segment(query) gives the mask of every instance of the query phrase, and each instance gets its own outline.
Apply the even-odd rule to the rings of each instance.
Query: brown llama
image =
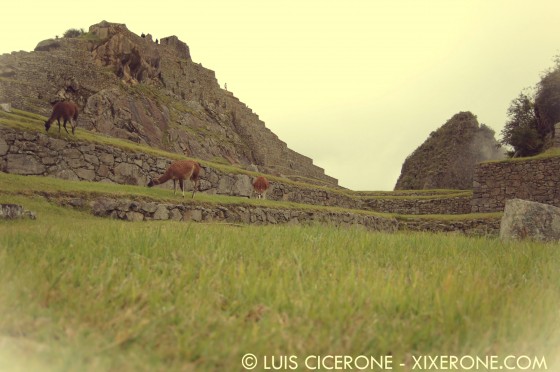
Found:
[[[75,134],[75,129],[77,126],[76,120],[77,121],[79,111],[77,106],[74,102],[70,101],[61,101],[56,103],[53,107],[53,111],[49,119],[45,123],[45,128],[48,133],[52,123],[55,119],[58,123],[60,134],[61,125],[60,120],[63,119],[64,121],[64,128],[69,135],[66,125],[69,120],[72,127],[72,134]]]
[[[196,161],[188,160],[177,160],[171,164],[163,175],[158,178],[150,180],[147,186],[150,187],[164,183],[171,179],[173,180],[174,190],[174,196],[176,193],[176,181],[179,180],[179,185],[182,191],[183,199],[185,196],[184,181],[190,179],[193,183],[193,189],[192,198],[194,198],[195,191],[197,190],[199,182],[200,165]]]
[[[252,185],[253,185],[254,192],[257,194],[257,198],[261,198],[266,199],[266,193],[270,185],[268,180],[263,176],[258,176],[254,181]]]

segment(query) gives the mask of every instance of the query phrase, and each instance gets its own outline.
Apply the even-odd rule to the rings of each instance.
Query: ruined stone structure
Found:
[[[312,178],[333,186],[337,186],[337,180],[324,174],[324,170],[314,165],[311,159],[293,151],[264,125],[255,113],[231,93],[220,88],[214,72],[191,60],[189,47],[175,36],[163,38],[158,45],[149,37],[143,38],[131,32],[122,24],[103,22],[90,27],[89,32],[81,37],[49,40],[40,43],[34,52],[16,52],[0,55],[0,101],[10,103],[12,107],[48,116],[51,109],[50,103],[63,99],[73,99],[81,109],[79,127],[197,158],[209,160],[219,160],[243,166],[257,165],[260,171],[276,175]]]
[[[442,126],[430,134],[429,138],[410,155],[403,164],[400,176],[394,190],[433,189],[471,189],[473,177],[474,166],[481,161],[504,158],[503,151],[498,148],[498,144],[494,137],[494,132],[488,127],[484,125],[479,125],[476,116],[469,112],[462,112],[455,115]]]

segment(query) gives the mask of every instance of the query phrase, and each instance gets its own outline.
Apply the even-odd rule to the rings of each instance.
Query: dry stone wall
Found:
[[[560,207],[560,157],[551,157],[553,158],[526,160],[517,160],[505,162],[498,162],[482,163],[476,166],[474,173],[472,208],[472,212],[494,212],[503,211],[507,199],[521,199],[548,204]]]
[[[117,200],[109,198],[98,198],[93,202],[92,209],[93,215],[131,221],[160,220],[191,221],[198,222],[218,222],[253,224],[294,224],[327,223],[339,226],[361,225],[370,230],[393,232],[398,229],[398,222],[393,218],[388,218],[345,212],[324,212],[320,211],[280,209],[238,204],[226,205],[164,204],[152,202],[125,200]],[[74,206],[82,203],[73,202]]]
[[[233,204],[201,204],[188,201],[181,203],[164,203],[140,199],[116,199],[112,197],[100,196],[91,200],[58,193],[52,194],[42,192],[42,196],[62,206],[86,210],[97,216],[135,222],[159,220],[165,220],[187,222],[216,222],[236,224],[276,225],[281,224],[308,224],[321,223],[339,227],[360,226],[372,231],[392,232],[399,231],[419,231],[435,233],[458,233],[477,236],[497,236],[500,228],[500,218],[444,219],[422,218],[422,217],[399,219],[369,215],[361,213],[279,208],[273,208],[253,205]]]
[[[48,176],[71,180],[78,180],[137,185],[146,185],[149,179],[163,174],[173,160],[144,153],[126,151],[120,148],[72,139],[68,141],[40,132],[22,131],[0,126],[0,170],[9,173]],[[468,210],[469,197],[458,197],[444,198],[437,196],[431,199],[423,198],[384,199],[377,197],[353,197],[343,192],[337,192],[311,186],[305,187],[296,184],[273,181],[266,197],[272,200],[290,201],[298,203],[360,209],[388,213],[415,214],[463,214]],[[200,191],[207,193],[247,197],[252,197],[251,176],[246,174],[231,174],[209,167],[204,167],[200,183]],[[173,188],[172,181],[159,187]]]
[[[115,147],[80,141],[67,141],[37,132],[20,131],[0,126],[0,168],[3,172],[26,175],[50,176],[70,180],[77,180],[136,185],[146,185],[149,179],[163,174],[172,160],[143,153],[131,152]],[[225,174],[217,170],[206,167],[200,185],[201,191],[216,194],[222,194],[242,196],[249,196],[252,189],[250,176],[243,174]],[[172,181],[160,187],[173,188]]]
[[[381,199],[383,198],[368,199],[364,200],[364,204],[363,209],[389,213],[421,215],[426,214],[468,214],[471,210],[471,196],[463,196],[459,197],[409,198],[402,198],[400,199],[394,198]]]
[[[421,218],[401,220],[399,222],[399,230],[412,231],[419,231],[436,233],[447,232],[457,232],[473,236],[499,236],[501,217],[496,217],[494,218],[483,218],[461,219],[454,220],[452,219],[425,219]]]

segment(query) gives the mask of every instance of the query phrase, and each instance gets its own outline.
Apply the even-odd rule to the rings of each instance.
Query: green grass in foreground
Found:
[[[326,226],[233,227],[216,224],[195,224],[166,222],[132,223],[91,217],[85,213],[53,206],[39,197],[0,195],[0,202],[16,202],[38,213],[38,220],[0,221],[0,370],[83,371],[111,371],[242,370],[240,359],[246,352],[258,356],[261,370],[264,356],[296,355],[301,365],[307,355],[393,355],[395,360],[410,363],[410,355],[524,355],[545,357],[551,371],[559,348],[560,252],[555,244],[503,243],[498,240],[447,235],[371,233],[361,229],[337,229]]]

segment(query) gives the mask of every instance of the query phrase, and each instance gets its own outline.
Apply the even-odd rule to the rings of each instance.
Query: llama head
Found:
[[[48,119],[44,124],[46,132],[48,132],[51,126],[51,123]]]
[[[155,184],[153,180],[150,180],[148,184],[147,183],[147,187],[153,187]]]

